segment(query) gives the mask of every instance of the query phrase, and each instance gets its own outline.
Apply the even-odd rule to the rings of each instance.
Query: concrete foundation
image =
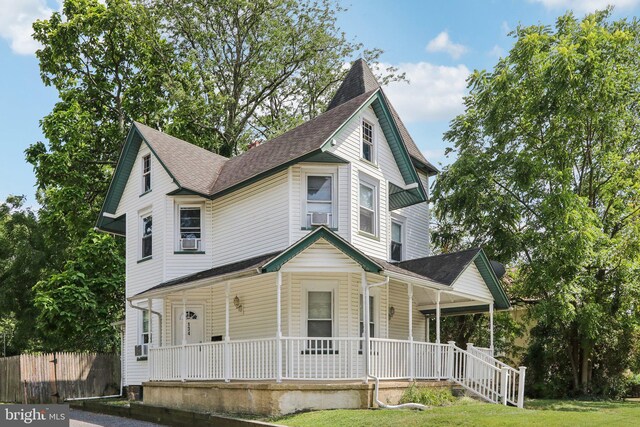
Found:
[[[308,410],[335,409],[363,409],[377,406],[374,401],[374,382],[367,384],[351,382],[290,382],[276,383],[254,382],[148,382],[143,384],[144,390],[144,404],[172,408],[196,411],[244,414],[281,415]],[[397,404],[406,388],[413,382],[403,381],[385,381],[380,383],[379,397],[380,401],[391,404]],[[451,383],[446,381],[416,381],[417,386],[451,387]]]

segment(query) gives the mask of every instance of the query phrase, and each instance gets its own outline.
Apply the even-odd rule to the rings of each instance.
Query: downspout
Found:
[[[408,408],[412,409],[425,410],[429,409],[429,407],[418,403],[408,403],[396,405],[389,405],[385,404],[379,400],[379,394],[378,396],[379,386],[379,378],[371,375],[369,376],[375,380],[375,401],[377,405],[381,408],[386,409],[404,409]]]
[[[418,403],[408,403],[396,405],[388,405],[384,403],[379,400],[379,378],[371,375],[367,372],[368,377],[375,379],[375,402],[380,408],[387,409],[404,409],[408,408],[412,409],[425,410],[430,408],[426,406]],[[368,284],[367,285],[368,288],[379,286],[388,285],[390,278],[387,276],[384,281],[378,283]]]
[[[145,308],[133,305],[132,301],[128,300],[129,304],[131,308],[143,311],[144,312],[149,311],[153,314],[157,315],[159,320],[159,326],[160,330],[158,336],[159,334],[159,345],[162,346],[162,335],[161,331],[162,327],[162,314],[159,312]]]

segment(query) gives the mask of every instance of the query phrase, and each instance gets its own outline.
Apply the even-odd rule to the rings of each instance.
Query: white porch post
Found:
[[[408,316],[409,328],[409,334],[408,338],[409,342],[409,378],[412,382],[414,378],[414,353],[413,330],[413,315],[412,311],[413,307],[413,287],[411,283],[407,283],[408,299],[408,308],[409,312]]]
[[[523,408],[524,402],[525,377],[526,373],[526,367],[520,366],[519,369],[519,377],[518,394],[518,398],[517,407],[519,408]]]
[[[186,323],[186,294],[183,290],[182,295],[183,316],[182,323],[182,347],[181,351],[182,355],[181,372],[181,380],[186,382],[187,359],[186,361],[186,330],[187,332]]]
[[[425,316],[426,320],[426,342],[431,342],[430,339],[430,318],[429,316]]]
[[[494,354],[494,305],[492,302],[489,306],[490,324],[490,347],[491,355],[493,358]]]
[[[367,284],[366,276],[366,272],[364,270],[361,274],[361,283],[363,299],[363,321],[364,329],[363,327],[364,337],[363,349],[364,371],[364,383],[368,383],[369,373],[370,372],[369,365],[370,346],[369,321],[369,290]]]
[[[436,339],[437,349],[436,358],[437,356],[436,365],[436,372],[439,380],[443,374],[441,372],[442,354],[442,349],[440,345],[441,344],[440,339],[440,303],[441,291],[438,290],[436,294]]]
[[[276,283],[277,287],[277,358],[276,356],[277,364],[276,379],[279,384],[282,380],[282,338],[281,315],[281,299],[282,277],[282,272],[278,269],[277,275],[277,279]]]
[[[230,344],[229,329],[229,319],[230,315],[229,311],[230,289],[230,283],[226,281],[225,288],[225,328],[224,351],[224,378],[225,382],[230,382],[231,370]]]

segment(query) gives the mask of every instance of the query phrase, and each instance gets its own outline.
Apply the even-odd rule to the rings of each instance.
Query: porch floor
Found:
[[[333,409],[363,409],[377,406],[375,402],[375,383],[349,380],[341,381],[318,381],[308,380],[275,382],[275,381],[243,381],[224,382],[220,381],[154,381],[144,383],[144,403],[151,405],[210,412],[239,413],[246,413],[266,415],[281,415],[308,410]],[[447,381],[420,380],[412,381],[381,380],[379,386],[379,399],[384,403],[397,404],[405,390],[413,384],[423,387],[454,387],[454,383]]]

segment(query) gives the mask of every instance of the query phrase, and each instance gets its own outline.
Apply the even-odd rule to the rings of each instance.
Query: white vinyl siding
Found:
[[[425,257],[431,255],[430,248],[430,233],[429,229],[430,217],[429,203],[424,202],[393,211],[393,214],[406,218],[405,229],[404,259],[406,260]],[[429,192],[429,181],[426,175],[419,172],[419,177],[426,192]]]
[[[409,309],[407,285],[392,281],[389,285],[389,306],[394,308],[394,315],[389,322],[389,329],[388,338],[404,340],[408,339],[409,335],[409,315]],[[418,305],[414,297],[413,306],[413,336],[415,341],[424,341],[425,337],[425,331],[426,327],[425,316],[417,309]]]
[[[486,300],[493,300],[492,296],[483,279],[475,263],[471,263],[467,268],[454,283],[452,287],[454,290]]]
[[[166,238],[166,227],[163,219],[171,215],[166,209],[167,193],[176,190],[177,186],[145,144],[143,143],[135,160],[130,177],[126,185],[115,216],[126,214],[126,297],[132,296],[162,282],[166,263],[164,249]],[[132,309],[127,303],[125,314],[126,318],[124,346],[125,347],[126,384],[137,385],[148,379],[147,361],[137,361],[133,348],[139,343],[140,310]],[[138,263],[141,252],[140,216],[141,212],[149,212],[153,218],[152,258]],[[152,191],[140,196],[141,185],[142,157],[150,155],[152,178]],[[158,316],[152,314],[151,319],[152,335],[158,327]],[[154,299],[153,310],[162,312],[162,302]],[[146,307],[147,300],[134,301],[134,305]]]
[[[212,230],[213,240],[211,249],[214,267],[284,249],[289,245],[288,189],[287,172],[283,171],[233,193],[214,200],[212,209],[213,217]]]
[[[380,129],[379,123],[375,114],[371,108],[367,108],[359,115],[351,120],[338,134],[335,139],[339,143],[330,150],[337,155],[349,161],[349,170],[350,190],[349,194],[350,214],[350,236],[347,240],[368,255],[384,259],[388,259],[388,232],[390,225],[390,217],[388,209],[388,182],[403,183],[404,181],[382,131],[376,133],[376,141],[377,165],[361,159],[361,126],[363,118],[372,124],[375,129]],[[360,178],[363,175],[379,182],[378,193],[378,234],[379,238],[373,239],[359,233],[359,194]]]

